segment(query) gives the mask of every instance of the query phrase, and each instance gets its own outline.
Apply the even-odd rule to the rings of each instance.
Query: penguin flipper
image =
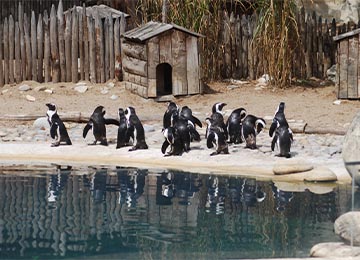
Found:
[[[277,143],[278,136],[276,135],[275,135],[272,140],[271,145],[271,150],[274,151],[276,143]]]
[[[214,133],[210,133],[208,136],[207,141],[207,146],[208,148],[212,148],[214,147],[214,143],[213,145],[215,139],[215,135]]]
[[[169,143],[165,140],[162,145],[161,150],[164,155],[169,145]]]
[[[50,135],[53,139],[57,138],[57,133],[58,125],[57,123],[53,123],[51,126],[50,131]]]
[[[195,124],[199,126],[201,128],[202,128],[202,124],[200,120],[196,117],[192,116],[192,120],[191,121]]]
[[[191,128],[190,129],[189,128],[192,139],[196,141],[200,141],[201,139],[200,134],[195,130],[197,129]]]
[[[277,126],[277,122],[274,120],[271,125],[269,131],[269,136],[272,137],[275,130],[276,130]]]
[[[118,120],[109,118],[110,119],[105,119],[105,124],[107,125],[111,124],[119,126],[119,124],[120,124]]]
[[[83,138],[86,138],[86,136],[88,132],[92,127],[92,123],[91,125],[90,120],[86,125],[83,130]]]

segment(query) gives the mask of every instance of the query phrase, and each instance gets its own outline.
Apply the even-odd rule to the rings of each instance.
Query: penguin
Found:
[[[276,144],[279,150],[279,155],[277,155],[281,157],[290,158],[291,156],[290,151],[291,145],[293,141],[293,134],[291,130],[288,126],[284,125],[281,125],[280,122],[275,119],[277,125],[271,145],[271,150],[274,151],[275,147]]]
[[[214,147],[217,150],[210,154],[210,156],[216,155],[221,153],[228,154],[229,154],[228,147],[228,143],[227,145],[225,134],[222,127],[213,124],[213,119],[211,118],[206,118],[206,122],[208,126],[207,143],[207,147],[210,149]]]
[[[148,149],[148,145],[146,144],[145,137],[145,133],[144,128],[140,120],[136,114],[135,109],[136,108],[131,107],[127,107],[125,111],[125,114],[127,122],[127,126],[130,132],[129,134],[133,134],[136,141],[135,145],[131,148],[130,147],[129,151],[134,151],[138,149]]]
[[[165,138],[165,140],[162,145],[161,149],[162,153],[166,156],[175,155],[182,155],[183,152],[185,148],[183,143],[175,128],[173,127],[167,127],[163,132],[163,134]],[[166,151],[169,146],[170,146],[170,150],[166,155]]]
[[[223,107],[227,105],[226,103],[220,102],[216,102],[212,107],[212,114],[210,118],[211,118],[211,125],[214,126],[218,126],[222,128],[225,136],[226,140],[228,139],[228,134],[226,126],[223,115],[224,114],[222,111]],[[206,139],[208,136],[209,128],[207,128],[206,131]]]
[[[119,108],[119,112],[118,110],[119,116],[119,125],[117,137],[117,144],[116,149],[127,146],[130,144],[130,137],[133,141],[134,139],[133,131],[127,127],[127,120],[125,114],[125,112],[123,108]]]
[[[179,111],[179,108],[177,104],[176,103],[171,101],[171,102],[168,103],[168,105],[167,109],[164,114],[163,119],[163,130],[171,126],[171,119],[173,112],[178,111]]]
[[[108,144],[106,136],[106,125],[111,124],[113,124],[119,126],[119,121],[118,121],[114,119],[105,119],[104,116],[106,112],[103,106],[99,106],[97,107],[96,107],[88,122],[85,126],[83,130],[83,138],[86,138],[86,136],[89,130],[92,129],[95,140],[92,145],[97,145],[95,144],[99,141],[101,145],[103,145],[107,146]]]
[[[52,138],[57,140],[56,142],[51,144],[51,146],[55,147],[61,145],[59,144],[64,143],[67,145],[72,145],[72,143],[70,139],[66,128],[63,122],[60,118],[57,113],[57,108],[55,104],[51,103],[47,103],[46,105],[48,108],[47,115],[47,119],[49,123],[50,127],[50,135]]]
[[[196,125],[202,128],[202,124],[200,120],[197,117],[193,116],[192,111],[188,106],[185,106],[181,108],[181,110],[180,115],[184,118],[192,122],[193,125]]]
[[[192,137],[195,137],[195,139],[200,139],[200,135],[199,134],[195,129],[191,122],[181,117],[180,116],[178,111],[176,111],[172,114],[171,123],[179,137],[181,142],[183,146],[184,151],[187,152],[190,150],[190,144]]]
[[[284,108],[285,110],[285,103],[281,101],[275,113],[274,118],[270,127],[269,132],[269,136],[272,137],[274,132],[276,129],[278,125],[278,123],[282,126],[284,126],[289,127],[288,123],[285,117]]]
[[[243,108],[239,108],[232,111],[232,112],[227,120],[226,125],[228,131],[229,139],[229,143],[232,143],[237,144],[242,143],[242,135],[241,131],[242,125],[242,121],[245,117],[247,113],[247,111]]]
[[[246,148],[255,149],[257,148],[256,143],[256,137],[262,130],[265,126],[266,124],[264,119],[256,117],[257,116],[251,115],[247,115],[244,119],[242,123],[242,136],[246,143]]]

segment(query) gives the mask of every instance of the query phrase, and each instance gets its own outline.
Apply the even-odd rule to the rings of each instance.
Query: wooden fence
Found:
[[[115,72],[120,73],[119,69],[121,63],[120,46],[120,31],[125,32],[125,18],[121,17],[114,20],[111,15],[101,19],[97,10],[91,17],[87,16],[85,6],[78,11],[74,8],[67,12],[63,11],[62,1],[60,1],[57,10],[53,4],[49,15],[46,11],[36,19],[34,11],[29,18],[23,11],[20,3],[16,22],[11,14],[0,27],[0,60],[4,60],[0,67],[0,85],[18,83],[24,80],[32,80],[40,82],[77,82],[81,80],[88,80],[94,83],[103,82],[115,78]]]
[[[232,78],[238,79],[242,78],[255,79],[259,77],[266,72],[262,62],[262,55],[252,43],[258,20],[257,14],[238,16],[224,12],[222,15],[223,22],[217,33],[218,37],[214,42],[205,37],[202,47],[202,61],[204,66],[203,73],[204,77],[210,80]],[[298,14],[297,20],[300,42],[296,49],[295,56],[292,65],[292,77],[304,79],[314,77],[322,79],[326,78],[326,72],[328,68],[335,64],[336,46],[332,37],[360,26],[356,24],[349,24],[337,25],[335,18],[331,21],[324,20],[314,13],[310,14],[305,14],[303,7]]]

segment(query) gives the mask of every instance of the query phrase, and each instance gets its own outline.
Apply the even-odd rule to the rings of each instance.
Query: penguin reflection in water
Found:
[[[67,145],[72,145],[72,143],[70,139],[66,128],[64,124],[60,118],[57,113],[57,108],[55,104],[51,103],[47,103],[46,106],[48,107],[47,116],[48,121],[50,125],[50,136],[57,141],[50,146],[58,146],[62,143],[64,143]]]
[[[289,158],[291,157],[290,151],[291,145],[293,141],[293,134],[291,130],[285,117],[284,108],[285,110],[285,104],[284,102],[280,102],[280,103],[275,114],[273,121],[270,127],[269,132],[270,137],[274,137],[271,144],[271,148],[273,152],[275,150],[275,146],[277,146],[280,151],[279,154],[280,157],[284,157]]]
[[[148,145],[146,144],[145,137],[145,133],[144,128],[140,120],[136,114],[135,109],[132,107],[127,107],[125,111],[125,115],[127,122],[128,131],[131,131],[127,134],[133,135],[135,144],[132,148],[129,149],[129,151],[133,151],[139,149],[148,149]]]
[[[91,144],[94,145],[99,141],[101,145],[103,145],[107,146],[108,144],[106,136],[106,125],[107,125],[111,124],[119,126],[119,122],[115,119],[108,119],[104,118],[104,116],[106,112],[103,106],[100,106],[96,107],[87,124],[86,125],[83,130],[83,138],[86,138],[88,132],[91,128],[93,130],[93,134],[95,138],[95,141]]]

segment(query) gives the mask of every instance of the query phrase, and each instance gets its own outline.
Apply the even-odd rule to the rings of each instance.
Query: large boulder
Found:
[[[354,118],[345,136],[343,146],[342,153],[343,159],[345,163],[345,167],[355,181],[356,185],[360,186],[360,111]]]
[[[339,242],[338,243],[332,242],[330,243],[320,243],[312,247],[310,251],[310,256],[313,257],[329,258],[333,259],[335,258],[344,259],[344,257],[359,257],[360,255],[360,247],[352,247],[343,243]]]
[[[360,211],[356,211],[358,212],[349,212],[342,215],[338,218],[336,220],[334,224],[334,229],[336,234],[337,234],[344,240],[346,244],[351,245],[351,241],[354,246],[360,246]]]

